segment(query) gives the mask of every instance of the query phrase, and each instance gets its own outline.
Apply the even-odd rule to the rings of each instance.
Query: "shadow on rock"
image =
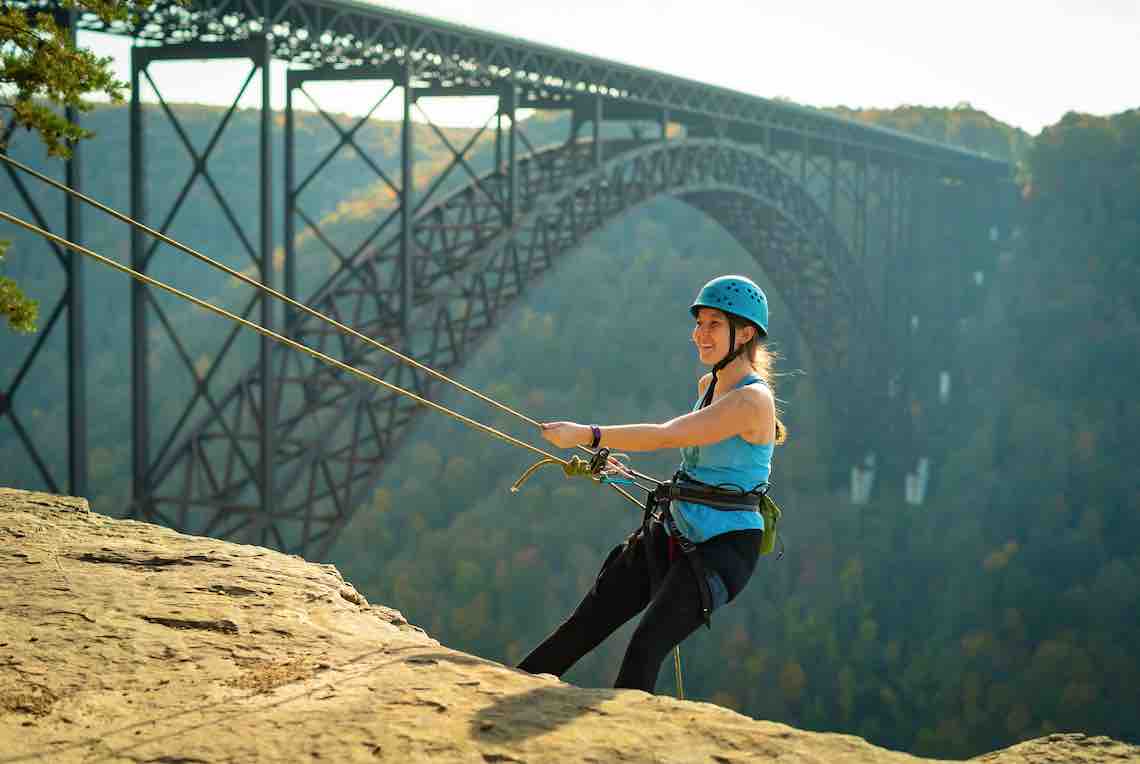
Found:
[[[491,704],[477,713],[472,720],[471,736],[475,739],[502,743],[515,742],[553,731],[579,718],[590,714],[609,716],[608,712],[599,707],[606,701],[613,699],[617,692],[613,690],[588,690],[564,685],[537,688],[525,692],[497,697]]]

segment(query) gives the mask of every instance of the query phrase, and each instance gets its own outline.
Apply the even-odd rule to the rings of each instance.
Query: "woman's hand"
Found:
[[[543,438],[554,445],[561,448],[571,448],[580,444],[587,445],[592,441],[592,433],[589,426],[572,422],[561,421],[557,422],[545,423],[540,424],[540,432]]]

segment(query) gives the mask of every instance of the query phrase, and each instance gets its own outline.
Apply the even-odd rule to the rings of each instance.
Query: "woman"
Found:
[[[627,649],[614,687],[653,691],[664,657],[708,618],[710,611],[733,600],[746,585],[757,563],[764,521],[757,510],[739,505],[729,509],[688,501],[672,501],[659,513],[648,514],[646,523],[608,554],[595,583],[572,615],[518,665],[527,672],[560,675],[638,612],[646,610]],[[665,448],[682,448],[682,461],[677,481],[685,485],[734,487],[737,496],[755,489],[766,490],[774,444],[783,443],[787,431],[778,417],[770,379],[772,358],[761,342],[767,336],[768,310],[765,294],[753,281],[741,276],[721,276],[704,285],[690,309],[696,320],[692,335],[701,363],[714,367],[698,381],[698,401],[692,412],[664,423],[597,427],[565,421],[541,425],[543,438],[564,449],[581,444],[618,451],[647,451]]]

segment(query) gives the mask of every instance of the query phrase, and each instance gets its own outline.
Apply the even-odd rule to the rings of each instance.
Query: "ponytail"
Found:
[[[742,348],[742,353],[748,360],[751,367],[772,392],[776,406],[775,429],[775,443],[781,445],[787,440],[788,432],[787,428],[780,418],[779,400],[775,398],[776,392],[775,388],[773,367],[778,355],[767,348],[761,335],[758,331]],[[730,320],[739,328],[750,325],[734,316],[730,316]]]

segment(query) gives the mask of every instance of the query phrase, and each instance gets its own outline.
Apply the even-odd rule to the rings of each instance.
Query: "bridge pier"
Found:
[[[199,176],[212,190],[225,216],[229,219],[262,283],[273,286],[273,220],[270,130],[272,116],[268,70],[272,52],[265,36],[246,40],[218,42],[190,42],[152,47],[133,47],[131,54],[132,94],[130,112],[131,216],[146,222],[148,201],[145,180],[147,157],[141,89],[144,79],[151,87],[164,114],[192,159],[193,169],[159,230],[166,234]],[[152,295],[142,283],[131,282],[132,467],[132,516],[154,519],[158,515],[154,504],[155,474],[184,423],[201,399],[222,420],[221,409],[210,393],[210,382],[232,351],[238,327],[232,327],[229,336],[205,371],[198,369]],[[234,59],[249,59],[252,68],[205,150],[197,151],[148,70],[153,62]],[[274,423],[277,410],[275,373],[270,362],[271,339],[259,337],[256,379],[257,393],[248,392],[249,418],[257,420],[253,435],[245,435],[228,425],[223,425],[227,438],[257,442],[257,459],[253,463],[239,446],[241,464],[256,493],[221,488],[222,496],[243,518],[231,534],[241,529],[250,540],[270,544],[268,519],[274,513]],[[212,176],[207,163],[254,75],[260,75],[260,114],[257,180],[259,191],[257,237],[249,237]],[[192,381],[194,393],[171,428],[167,439],[154,458],[151,449],[155,432],[150,381],[151,343],[149,320],[152,306]],[[131,236],[131,262],[133,269],[146,274],[160,244],[134,229]],[[248,309],[259,303],[259,323],[270,330],[276,326],[274,304],[263,294],[254,297]],[[159,516],[169,524],[186,527],[190,519],[189,501],[180,503],[177,518]],[[216,530],[222,519],[216,516],[206,530]],[[227,475],[234,467],[232,463],[226,466]]]
[[[519,185],[517,153],[519,132],[517,128],[517,109],[519,97],[517,86],[512,84],[505,88],[505,95],[500,97],[500,115],[505,111],[510,121],[510,126],[508,140],[508,152],[506,172],[508,179],[507,227],[513,227],[517,219],[519,196]]]
[[[604,102],[601,94],[596,94],[593,99],[593,116],[592,120],[593,142],[592,146],[593,154],[593,159],[595,167],[600,167],[603,161],[603,156],[601,134],[601,127],[604,117]]]
[[[67,254],[68,262],[68,384],[69,438],[69,492],[76,496],[86,496],[88,489],[88,456],[87,435],[85,307],[84,256],[70,250]],[[66,238],[79,244],[83,238],[80,202],[69,194],[65,203],[66,227]],[[82,151],[77,142],[72,147],[72,156],[66,166],[66,183],[72,189],[81,191]],[[68,12],[68,27],[71,40],[75,44],[78,15],[74,9]],[[73,123],[79,123],[79,112],[70,106],[66,111],[66,118]]]
[[[495,165],[497,172],[506,175],[506,218],[508,227],[513,226],[517,218],[519,194],[519,180],[517,170],[517,156],[519,132],[517,128],[517,111],[519,103],[519,94],[517,86],[510,84],[504,87],[499,97],[499,104],[496,114]],[[509,120],[506,142],[507,146],[505,164],[503,154],[503,116]]]
[[[400,328],[402,341],[407,348],[411,334],[410,317],[414,296],[414,284],[412,224],[415,197],[414,162],[414,133],[412,121],[412,110],[414,101],[412,80],[414,72],[411,62],[407,60],[404,64],[402,102],[401,159],[400,228],[399,279],[401,287],[400,298]]]

